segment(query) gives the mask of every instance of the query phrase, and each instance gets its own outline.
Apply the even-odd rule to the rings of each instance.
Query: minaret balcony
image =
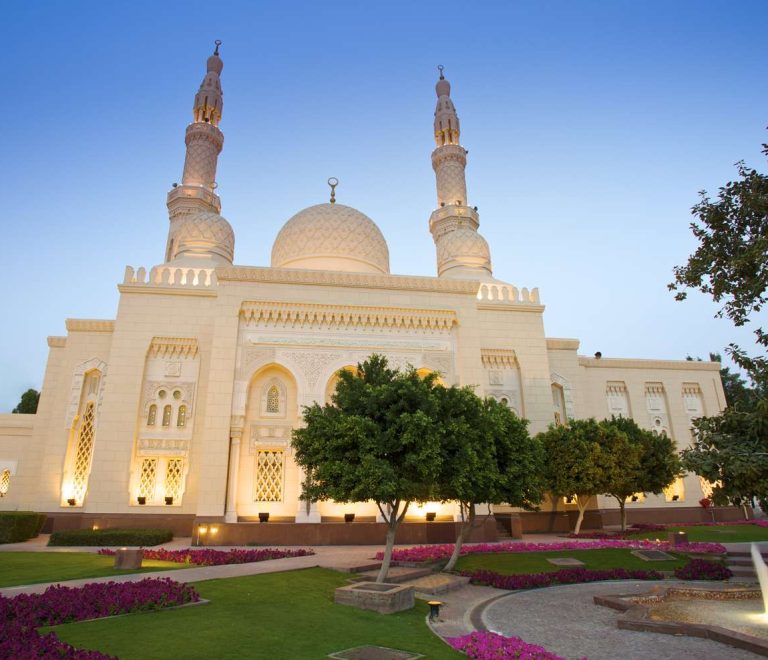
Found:
[[[171,209],[178,206],[183,207],[188,206],[209,209],[219,213],[221,208],[221,203],[219,198],[210,187],[199,185],[181,184],[176,186],[168,193],[167,200],[167,206]]]
[[[429,224],[430,232],[435,236],[446,232],[461,226],[468,226],[475,230],[479,228],[479,213],[472,207],[464,205],[449,204],[436,209],[430,216]]]

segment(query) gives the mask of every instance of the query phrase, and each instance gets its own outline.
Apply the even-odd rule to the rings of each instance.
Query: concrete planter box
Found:
[[[414,587],[388,583],[364,582],[337,588],[335,592],[335,603],[378,612],[382,614],[388,614],[413,608],[415,603]]]

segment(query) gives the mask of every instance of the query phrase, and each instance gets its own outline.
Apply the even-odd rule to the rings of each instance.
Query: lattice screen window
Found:
[[[254,500],[258,502],[279,502],[283,500],[283,485],[284,451],[280,449],[270,449],[268,450],[258,450],[256,456],[256,471]]]
[[[713,494],[713,490],[714,484],[703,477],[699,477],[700,486],[703,494],[705,498],[711,498]]]
[[[183,459],[179,458],[168,459],[166,468],[165,481],[165,497],[173,497],[177,504],[181,496],[183,473]]]
[[[142,462],[139,486],[139,496],[145,497],[149,500],[152,500],[154,496],[157,470],[157,458],[144,458]]]
[[[95,407],[93,402],[88,402],[79,430],[74,464],[73,487],[73,496],[78,504],[82,503],[87,489],[88,478],[90,470],[94,443],[95,428],[94,424],[95,418]]]
[[[267,395],[267,399],[266,410],[269,413],[280,413],[280,394],[279,389],[275,384],[269,388]]]
[[[4,497],[8,492],[10,486],[10,482],[11,476],[10,470],[6,469],[0,472],[0,497]]]

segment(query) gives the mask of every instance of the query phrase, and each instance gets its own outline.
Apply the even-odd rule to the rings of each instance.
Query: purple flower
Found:
[[[450,638],[446,640],[453,648],[463,652],[470,658],[481,660],[498,660],[504,658],[518,658],[528,660],[565,660],[540,646],[527,643],[519,637],[506,637],[489,631],[476,631],[471,634],[459,637]]]
[[[664,576],[655,570],[630,570],[621,568],[598,570],[594,570],[582,568],[574,568],[550,572],[516,575],[503,575],[487,570],[463,571],[462,575],[470,577],[472,583],[510,590],[541,588],[559,584],[572,584],[611,580],[661,580]]]
[[[310,556],[316,554],[310,549],[299,549],[283,550],[266,548],[262,549],[235,549],[224,551],[206,548],[192,548],[184,550],[150,549],[144,548],[142,557],[149,559],[208,566],[248,563],[290,557]],[[99,550],[98,554],[111,556],[116,552],[112,549],[104,548]]]
[[[685,580],[725,580],[733,576],[733,572],[721,563],[700,559],[692,559],[685,566],[675,569],[675,576],[680,579]]]

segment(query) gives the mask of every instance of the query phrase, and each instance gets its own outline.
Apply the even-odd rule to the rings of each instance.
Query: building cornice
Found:
[[[481,348],[481,359],[482,363],[485,368],[516,368],[518,364],[515,351],[510,349],[499,349]]]
[[[329,305],[310,303],[294,303],[271,301],[244,301],[240,309],[240,318],[248,325],[330,328],[381,328],[410,331],[435,332],[446,332],[451,330],[454,325],[458,325],[458,319],[454,310],[341,305]]]
[[[481,283],[474,280],[454,280],[420,276],[410,276],[314,270],[233,266],[216,268],[216,277],[219,282],[255,282],[343,287],[404,290],[445,293],[476,296]]]
[[[546,348],[549,350],[569,350],[573,351],[578,350],[580,344],[580,340],[567,338],[546,338]]]
[[[68,332],[85,332],[108,333],[114,332],[115,320],[87,319],[66,319],[66,328]]]
[[[676,360],[628,359],[614,358],[597,358],[578,356],[579,365],[588,368],[649,369],[658,369],[682,371],[709,371],[718,372],[721,367],[719,362]]]
[[[153,337],[148,352],[152,357],[161,356],[165,358],[176,357],[195,357],[198,352],[198,342],[196,338],[174,337]]]
[[[49,336],[47,339],[48,346],[51,348],[62,348],[66,347],[66,337],[58,336]]]

